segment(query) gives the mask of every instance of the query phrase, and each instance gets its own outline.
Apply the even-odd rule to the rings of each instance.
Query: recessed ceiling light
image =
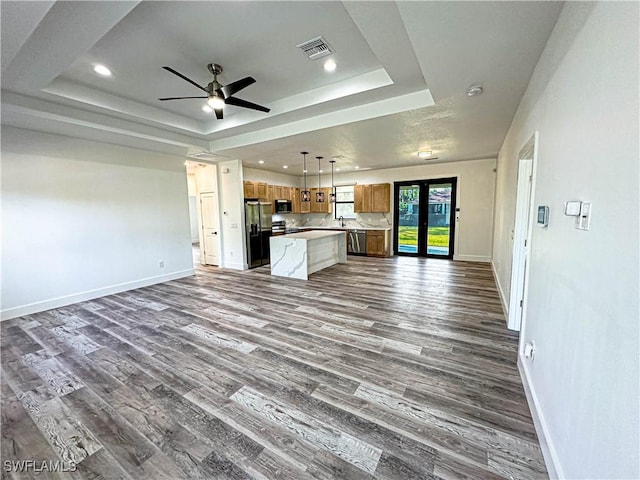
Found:
[[[208,105],[203,105],[202,108],[203,111],[207,113],[212,113],[213,111],[213,109]]]
[[[283,168],[284,169],[288,169],[288,165],[283,165],[282,169]]]
[[[428,157],[432,155],[432,151],[419,151],[417,155],[422,158],[424,158]]]
[[[325,71],[330,72],[336,71],[335,70],[337,66],[336,62],[332,59],[327,59],[329,60],[325,61],[324,66]]]
[[[483,89],[482,86],[478,85],[471,85],[466,91],[467,96],[474,96],[479,95],[483,93]]]
[[[305,168],[305,170],[303,170],[303,173],[307,173],[308,172]]]
[[[260,164],[264,164],[264,160],[259,160],[258,163]]]
[[[357,169],[361,168],[358,166],[353,167],[356,169]]]
[[[319,173],[323,173],[323,170],[319,170]]]
[[[340,168],[336,168],[336,171],[340,171]]]
[[[95,64],[93,68],[95,72],[102,76],[103,76],[107,77],[112,75],[112,73],[109,68],[103,65],[99,64]]]

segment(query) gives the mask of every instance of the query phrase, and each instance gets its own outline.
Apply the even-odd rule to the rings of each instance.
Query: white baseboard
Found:
[[[480,262],[487,263],[491,262],[491,257],[486,256],[468,255],[460,255],[454,254],[453,259],[453,260],[458,261]]]
[[[190,269],[174,272],[110,286],[82,292],[11,308],[0,311],[0,320],[3,321],[18,317],[48,310],[117,293],[147,286],[193,275],[195,274],[194,268]]]
[[[565,476],[552,441],[551,437],[534,388],[531,382],[528,368],[526,364],[528,360],[519,355],[518,362],[518,367],[527,399],[534,423],[535,428],[548,472],[550,480],[563,479],[567,477]]]
[[[491,261],[491,265],[493,274],[497,287],[502,306],[504,314],[506,321],[509,317],[508,316],[509,309],[508,306],[508,302],[498,275],[493,261]]]
[[[238,270],[245,270],[249,269],[248,264],[232,262],[227,262],[229,263],[224,263],[223,268],[233,269]]]

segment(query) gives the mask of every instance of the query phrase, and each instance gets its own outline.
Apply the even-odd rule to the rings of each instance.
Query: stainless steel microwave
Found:
[[[275,202],[275,212],[276,214],[280,214],[291,213],[292,211],[292,202],[289,200],[280,199],[276,199]]]

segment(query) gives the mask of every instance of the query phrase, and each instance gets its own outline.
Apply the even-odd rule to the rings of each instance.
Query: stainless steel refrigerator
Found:
[[[272,203],[255,200],[245,200],[245,220],[247,243],[247,252],[249,269],[269,264],[270,262],[270,251],[269,247],[272,230]]]

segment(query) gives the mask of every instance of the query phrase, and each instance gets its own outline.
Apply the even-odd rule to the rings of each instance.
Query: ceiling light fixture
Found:
[[[432,151],[420,151],[416,154],[421,158],[425,158],[428,157],[432,155]]]
[[[300,152],[303,156],[303,162],[304,184],[304,188],[301,192],[301,202],[310,202],[310,192],[307,188],[307,176],[306,159],[306,155],[310,152],[302,151],[304,152]]]
[[[358,166],[353,167],[356,169],[357,169],[361,168]]]
[[[288,165],[283,165],[282,168],[284,169],[288,169]]]
[[[329,200],[332,204],[336,202],[336,190],[334,184],[334,164],[337,162],[334,160],[330,160],[331,166],[331,191]]]
[[[470,97],[479,95],[483,93],[483,87],[479,85],[471,85],[466,91],[467,96],[471,96]]]
[[[318,191],[316,194],[316,202],[319,203],[323,203],[325,200],[325,195],[323,191],[321,191],[321,174],[322,170],[320,169],[321,161],[323,157],[321,156],[317,156],[316,158],[318,161]]]
[[[324,70],[328,72],[332,72],[336,70],[337,65],[335,61],[332,59],[328,59],[324,64]]]
[[[223,108],[225,104],[224,99],[220,97],[218,93],[214,91],[212,95],[207,99],[207,104],[208,102],[209,106],[215,110],[223,109]]]
[[[94,71],[98,74],[105,77],[108,77],[112,75],[112,73],[109,68],[103,65],[99,64],[95,64],[93,68]]]
[[[264,164],[264,160],[259,160],[258,163],[260,164]]]
[[[208,105],[203,105],[202,108],[203,111],[207,113],[212,113],[213,111],[213,109]]]

